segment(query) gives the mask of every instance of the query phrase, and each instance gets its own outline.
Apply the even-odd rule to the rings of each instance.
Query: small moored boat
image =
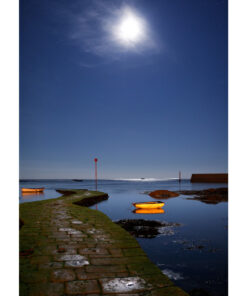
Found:
[[[83,179],[72,179],[72,181],[77,182],[83,182]]]
[[[147,209],[152,209],[159,208],[163,207],[165,203],[160,201],[155,201],[153,202],[147,202],[133,203],[133,204],[136,208]]]
[[[30,193],[43,192],[44,190],[44,188],[23,188],[21,189],[22,193]]]

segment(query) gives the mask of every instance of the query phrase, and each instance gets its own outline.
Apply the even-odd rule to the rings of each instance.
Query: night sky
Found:
[[[191,173],[227,172],[227,148],[228,144],[227,131],[227,102],[228,98],[227,69],[228,65],[227,54],[227,1],[215,0],[186,0],[86,1],[21,0],[20,5],[20,178],[94,178],[94,157],[99,157],[99,178],[136,178],[145,177],[166,179],[178,176],[178,171],[182,170],[182,177],[190,177]],[[130,12],[141,20],[144,27],[140,40],[129,43],[121,40],[114,33],[125,11]]]

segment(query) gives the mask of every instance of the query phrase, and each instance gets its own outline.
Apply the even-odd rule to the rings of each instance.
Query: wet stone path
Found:
[[[47,201],[20,204],[20,217],[24,223],[20,231],[20,295],[40,296],[47,295],[57,296],[74,295],[123,295],[135,296],[139,295],[156,296],[186,296],[187,294],[176,286],[149,260],[136,241],[131,235],[115,224],[103,213],[73,204],[73,201],[84,197],[82,193]]]

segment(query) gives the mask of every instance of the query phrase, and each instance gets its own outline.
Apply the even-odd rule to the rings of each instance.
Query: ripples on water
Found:
[[[164,213],[156,214],[134,214],[133,209],[132,202],[150,201],[154,200],[144,192],[160,189],[165,189],[173,191],[178,190],[197,190],[210,188],[225,187],[225,184],[192,184],[187,180],[183,180],[180,185],[177,180],[156,181],[152,179],[146,180],[98,180],[98,190],[109,193],[110,198],[108,200],[98,204],[98,209],[108,215],[112,220],[125,219],[147,219],[181,223],[183,225],[173,229],[172,235],[166,235],[166,232],[152,239],[138,238],[137,240],[153,262],[179,286],[188,291],[195,289],[203,289],[209,292],[213,296],[227,296],[227,269],[228,235],[227,231],[228,215],[228,203],[220,203],[216,205],[207,204],[194,200],[187,200],[185,196],[181,195],[178,197],[165,200]],[[25,180],[25,182],[20,182],[20,187],[45,187],[44,194],[32,195],[20,195],[20,203],[53,198],[60,196],[55,190],[59,188],[70,189],[68,188],[80,189],[84,188],[94,190],[95,186],[94,180],[85,180],[82,182],[75,182],[71,180]]]

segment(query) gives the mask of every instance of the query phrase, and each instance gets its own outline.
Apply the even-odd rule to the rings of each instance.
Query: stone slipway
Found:
[[[189,295],[174,285],[166,276],[162,274],[159,268],[150,261],[137,242],[130,234],[114,223],[104,214],[99,211],[76,205],[73,203],[86,198],[104,195],[103,193],[83,190],[76,190],[56,199],[20,204],[20,217],[24,223],[20,230],[20,296],[29,295],[35,296],[48,295],[54,296],[77,295],[108,295],[135,296],[139,295],[152,296],[184,296]]]

